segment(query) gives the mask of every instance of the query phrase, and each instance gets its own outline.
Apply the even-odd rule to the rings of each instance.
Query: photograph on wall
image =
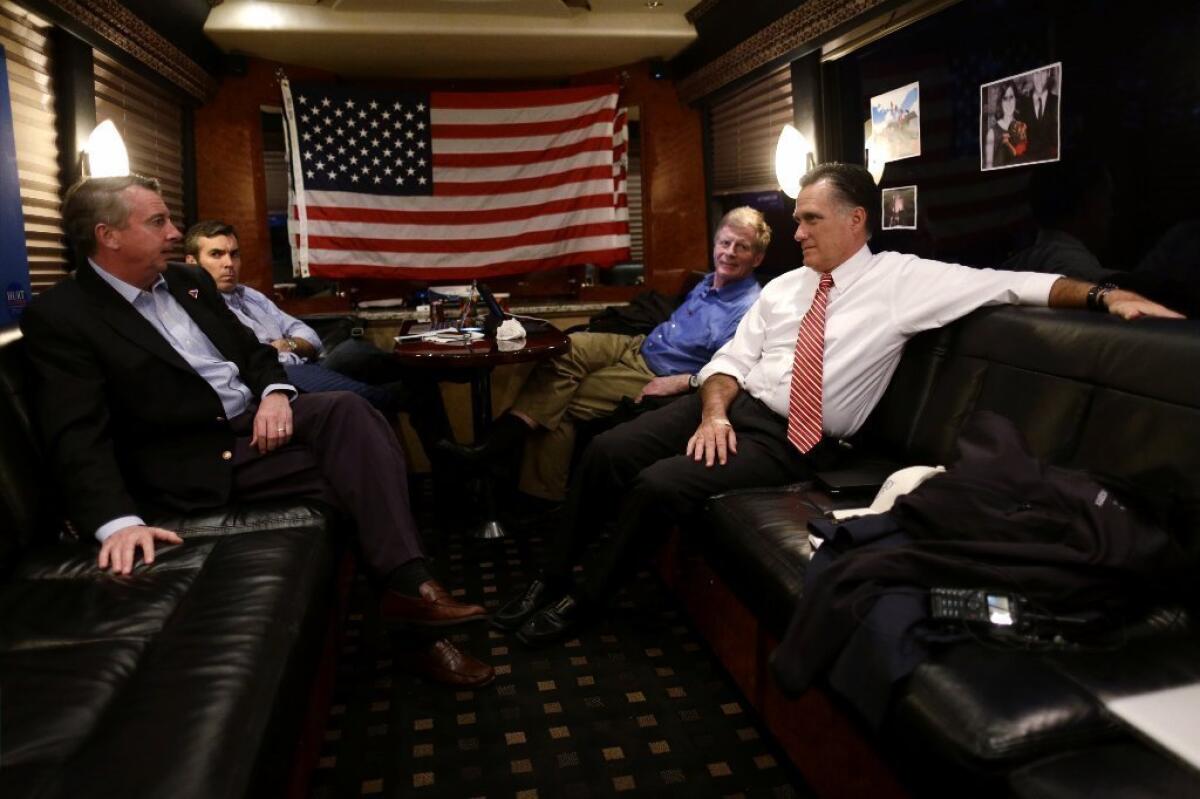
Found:
[[[876,157],[885,162],[921,155],[920,129],[919,82],[914,82],[870,99],[873,148]]]
[[[983,171],[1060,160],[1060,107],[1062,84],[1062,63],[1058,62],[982,85],[980,91],[981,167]]]
[[[882,208],[881,217],[883,230],[902,229],[915,230],[917,226],[917,185],[882,189]]]

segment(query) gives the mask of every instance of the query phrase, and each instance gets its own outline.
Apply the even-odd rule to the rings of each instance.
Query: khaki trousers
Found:
[[[565,498],[571,456],[575,440],[575,422],[600,418],[611,415],[624,397],[636,398],[647,383],[656,376],[641,357],[640,348],[645,337],[583,332],[571,334],[571,349],[563,355],[540,363],[531,374],[511,408],[533,419],[541,428],[526,440],[520,479],[521,491],[551,501]]]

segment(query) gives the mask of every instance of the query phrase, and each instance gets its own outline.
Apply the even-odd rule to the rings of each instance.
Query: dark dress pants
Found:
[[[452,437],[451,427],[443,404],[438,382],[443,376],[436,372],[403,367],[393,355],[366,341],[352,338],[337,344],[321,361],[321,367],[374,388],[375,391],[387,392],[394,404],[392,411],[401,410],[406,412],[427,456],[432,460],[437,452],[436,445],[439,440]]]
[[[319,499],[347,513],[356,523],[358,540],[366,561],[377,576],[386,576],[403,563],[422,556],[418,530],[411,514],[404,454],[388,421],[363,398],[350,392],[325,392],[299,395],[292,403],[294,435],[288,444],[262,456],[250,444],[255,406],[231,422],[236,439],[233,499],[239,500],[301,498]]]
[[[830,467],[838,458],[839,448],[835,441],[823,441],[805,456],[786,440],[786,420],[744,392],[738,392],[727,413],[737,437],[737,451],[722,465],[705,466],[684,454],[688,441],[700,423],[700,395],[690,395],[597,436],[586,450],[570,486],[563,518],[554,541],[545,576],[554,584],[570,585],[571,569],[616,504],[616,523],[610,539],[584,564],[580,598],[590,604],[601,604],[656,548],[673,524],[700,510],[708,497],[731,489],[783,485],[810,478],[814,471]]]

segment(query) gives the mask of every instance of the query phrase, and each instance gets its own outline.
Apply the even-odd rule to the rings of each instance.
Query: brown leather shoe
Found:
[[[380,604],[381,616],[385,622],[414,624],[424,626],[445,626],[483,619],[488,615],[482,606],[462,603],[452,599],[448,591],[435,580],[429,580],[419,586],[419,597],[408,596],[391,589],[385,591]]]
[[[493,667],[460,650],[443,637],[434,642],[426,649],[399,657],[400,662],[410,670],[434,682],[455,687],[479,687],[489,684],[494,679],[495,673]]]

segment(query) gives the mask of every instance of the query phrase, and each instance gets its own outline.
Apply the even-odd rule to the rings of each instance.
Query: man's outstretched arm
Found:
[[[1117,288],[1111,289],[1106,292],[1097,291],[1094,284],[1070,278],[1062,277],[1051,286],[1048,305],[1055,308],[1089,308],[1088,297],[1090,292],[1095,300],[1098,294],[1103,294],[1103,304],[1108,313],[1130,320],[1146,316],[1152,317],[1182,319],[1184,316],[1135,292]]]

